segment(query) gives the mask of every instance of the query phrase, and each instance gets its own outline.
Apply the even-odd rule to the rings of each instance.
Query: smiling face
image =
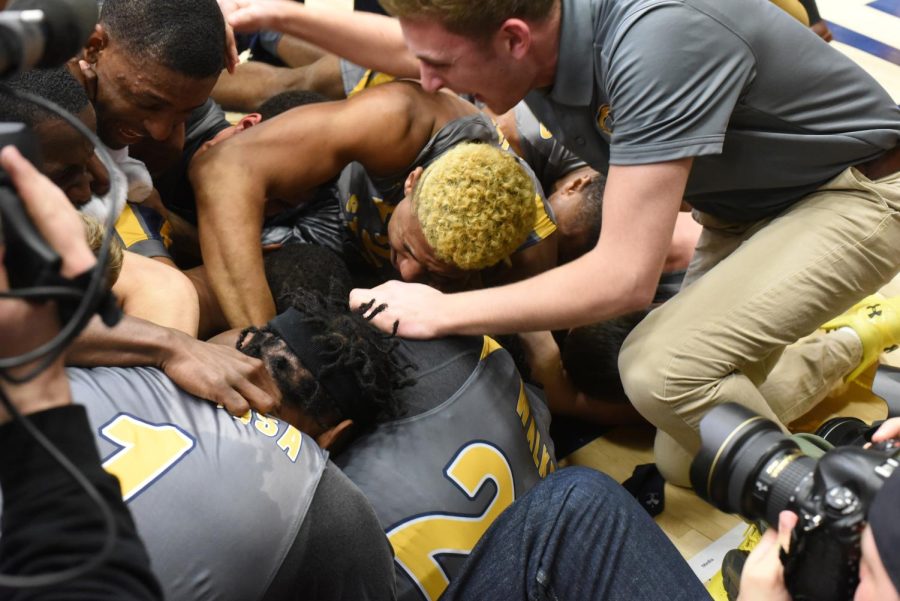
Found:
[[[97,112],[99,137],[110,147],[115,149],[124,147],[149,137],[157,141],[167,140],[178,125],[183,124],[192,111],[205,103],[216,81],[217,76],[200,79],[193,78],[151,61],[143,62],[123,45],[107,35],[101,30],[93,34],[88,43],[85,55],[96,77],[96,92],[92,101]]]
[[[90,201],[92,177],[89,172],[89,166],[94,156],[94,150],[92,144],[61,119],[47,119],[34,127],[40,144],[43,161],[42,172],[62,190],[74,205],[80,206]],[[96,130],[96,118],[92,108],[89,104],[78,116],[90,130]]]
[[[401,18],[400,21],[407,47],[420,61],[420,78],[423,88],[432,92],[445,87],[459,94],[469,94],[485,104],[494,112],[500,114],[509,110],[530,91],[531,74],[521,60],[523,49],[521,41],[502,28],[493,34],[483,38],[475,39],[450,32],[436,20]]]

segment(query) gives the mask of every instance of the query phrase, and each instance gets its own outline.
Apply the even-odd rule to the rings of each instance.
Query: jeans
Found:
[[[587,468],[571,467],[553,473],[503,512],[481,539],[466,561],[460,575],[451,583],[441,600],[524,600],[535,601],[639,600],[696,601],[710,598],[704,587],[664,534],[648,515],[622,487],[608,476]]]

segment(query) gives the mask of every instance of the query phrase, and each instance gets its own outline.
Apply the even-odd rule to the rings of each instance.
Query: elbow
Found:
[[[643,277],[641,278],[635,278],[626,289],[626,291],[622,294],[620,311],[624,314],[643,310],[650,306],[655,298],[658,282],[658,278]]]

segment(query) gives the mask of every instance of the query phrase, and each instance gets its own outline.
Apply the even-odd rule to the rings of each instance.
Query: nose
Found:
[[[143,126],[153,139],[160,142],[169,139],[175,127],[175,121],[170,117],[161,115],[144,121]]]
[[[76,206],[80,206],[85,204],[91,200],[92,195],[91,184],[91,179],[89,175],[84,177],[80,178],[78,182],[68,187],[65,191],[68,198]]]
[[[408,282],[416,282],[424,275],[425,271],[422,265],[417,261],[409,257],[402,256],[397,259],[397,268],[401,275],[402,280]]]
[[[437,74],[433,68],[423,63],[420,66],[420,83],[424,90],[431,93],[436,92],[445,86],[446,82]]]

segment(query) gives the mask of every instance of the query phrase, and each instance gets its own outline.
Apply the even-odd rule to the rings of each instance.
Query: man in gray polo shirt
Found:
[[[472,94],[500,114],[523,98],[554,135],[594,168],[608,173],[601,238],[596,248],[577,261],[513,286],[445,296],[432,289],[391,282],[373,290],[355,290],[350,297],[354,306],[373,299],[390,306],[374,320],[386,329],[399,319],[399,334],[409,337],[562,328],[605,319],[643,306],[651,299],[682,199],[692,204],[705,228],[685,290],[634,330],[619,359],[626,390],[640,411],[661,429],[656,456],[665,475],[673,482],[687,484],[687,458],[698,448],[698,421],[712,405],[735,400],[774,420],[784,399],[766,398],[759,389],[785,348],[890,279],[900,267],[900,150],[900,110],[872,78],[797,22],[764,0],[495,0],[491,2],[412,0],[384,0],[385,7],[397,17],[410,54],[418,58],[422,86]],[[857,358],[874,355],[851,330],[831,334],[830,351]],[[804,370],[779,370],[797,381],[822,379],[814,362],[797,362]],[[860,335],[872,347],[886,342],[879,332]]]

